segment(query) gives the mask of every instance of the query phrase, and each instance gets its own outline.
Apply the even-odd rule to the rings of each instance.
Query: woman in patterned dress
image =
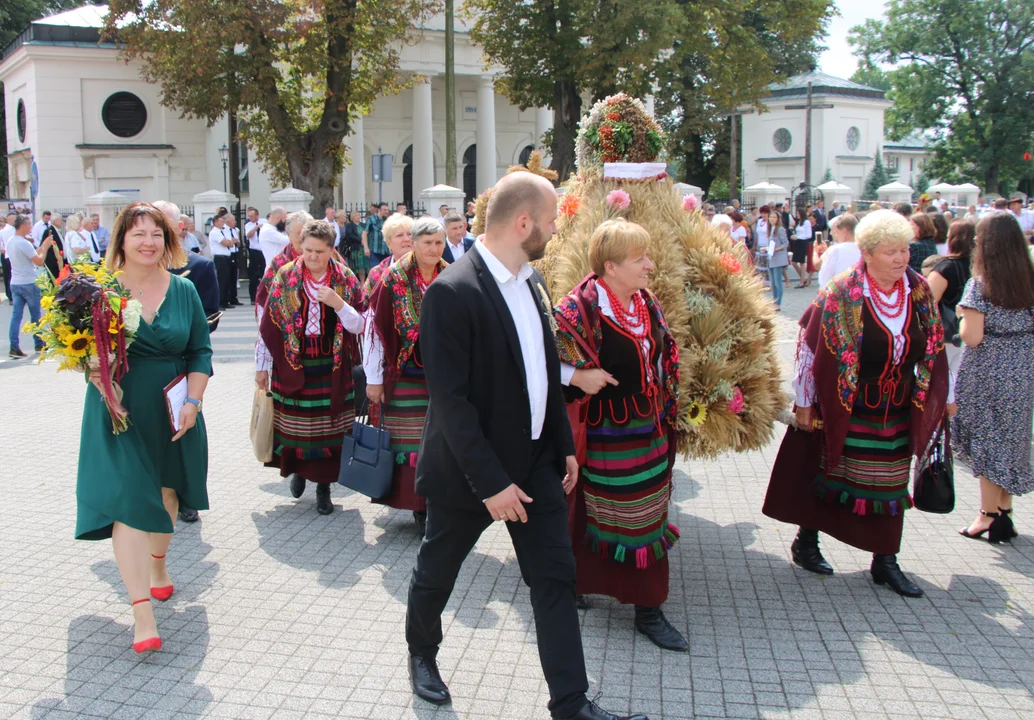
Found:
[[[973,474],[980,478],[981,511],[976,520],[959,533],[968,538],[982,538],[986,532],[990,543],[1007,542],[1017,536],[1011,516],[1013,495],[1023,495],[1034,488],[1030,454],[1034,408],[1034,275],[1029,259],[1029,246],[1015,217],[1009,213],[995,213],[982,219],[977,227],[972,279],[968,282],[957,307],[964,346],[955,389],[958,412],[952,423],[952,446],[956,453],[969,461]]]
[[[903,596],[920,597],[923,591],[903,574],[896,560],[902,535],[904,511],[913,505],[908,490],[911,455],[924,453],[933,434],[943,421],[948,379],[941,320],[927,282],[909,267],[910,222],[891,210],[878,210],[869,214],[856,228],[856,242],[863,255],[859,265],[828,283],[801,318],[795,379],[797,429],[788,428],[774,466],[763,511],[769,517],[801,526],[791,549],[794,563],[818,575],[834,573],[819,551],[818,532],[825,532],[850,545],[874,553],[870,572],[875,583],[886,584]]]
[[[372,297],[375,288],[383,275],[391,265],[413,249],[413,219],[405,215],[395,214],[388,217],[383,224],[382,233],[391,255],[370,270],[364,285],[367,297]]]
[[[423,217],[410,224],[412,250],[390,266],[377,282],[370,299],[369,327],[365,337],[363,365],[367,381],[367,396],[383,415],[383,426],[390,434],[392,451],[397,454],[391,494],[375,501],[398,509],[411,510],[422,537],[426,518],[426,502],[414,489],[416,461],[428,405],[428,396],[419,347],[420,307],[425,289],[447,265],[442,259],[445,243],[443,226],[431,217]],[[385,238],[389,237],[390,224],[396,216],[392,216],[385,224]],[[393,242],[389,241],[393,254],[400,241],[398,234]]]
[[[317,484],[317,513],[324,515],[333,513],[329,486],[338,479],[342,438],[354,421],[352,367],[359,359],[358,336],[366,325],[363,317],[364,297],[361,285],[349,268],[334,255],[335,230],[328,222],[311,220],[302,229],[300,256],[279,268],[271,284],[259,331],[271,361],[260,357],[255,382],[261,388],[271,387],[274,405],[274,458],[267,466],[279,468],[282,477],[291,477],[291,492],[297,499],[304,491],[306,479]]]
[[[689,646],[679,631],[668,622],[661,609],[669,590],[668,554],[678,538],[678,531],[668,518],[675,444],[673,434],[679,381],[678,350],[656,298],[646,289],[653,264],[646,254],[650,235],[639,225],[623,220],[603,222],[590,237],[589,258],[593,272],[556,305],[557,345],[562,364],[561,376],[571,400],[590,396],[586,420],[586,457],[581,461],[580,481],[571,496],[569,523],[577,566],[577,594],[603,594],[635,607],[635,628],[661,648],[684,652]]]

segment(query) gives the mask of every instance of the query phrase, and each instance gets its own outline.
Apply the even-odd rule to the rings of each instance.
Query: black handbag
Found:
[[[355,418],[352,434],[346,434],[343,439],[338,483],[344,486],[374,499],[381,499],[391,493],[394,464],[394,454],[390,448],[390,433],[380,426],[383,421],[383,411],[377,427],[361,422],[359,415]]]
[[[918,462],[914,473],[913,496],[914,507],[924,512],[946,514],[953,512],[955,501],[953,463],[949,439],[948,422],[946,418],[934,435],[925,454]]]

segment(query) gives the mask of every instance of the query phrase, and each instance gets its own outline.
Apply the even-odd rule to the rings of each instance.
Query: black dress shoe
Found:
[[[426,511],[413,511],[413,517],[417,527],[420,537],[423,538],[426,534],[426,521],[427,515]]]
[[[184,522],[191,523],[197,522],[199,519],[199,514],[197,510],[183,507],[179,510],[178,515],[179,519]]]
[[[330,484],[326,483],[319,483],[316,488],[317,506],[317,512],[321,515],[328,515],[334,512],[334,507],[331,501]]]
[[[924,593],[919,587],[905,576],[901,570],[894,555],[880,555],[874,554],[871,569],[871,574],[874,582],[878,585],[888,584],[894,591],[903,596],[917,598],[922,597]]]
[[[626,716],[619,716],[602,709],[593,702],[589,702],[577,713],[561,720],[649,720],[648,716],[642,714],[638,714]]]
[[[416,696],[436,705],[441,705],[451,702],[451,697],[448,688],[442,679],[435,660],[416,656],[409,656],[409,668],[412,690]]]
[[[293,497],[298,499],[303,493],[306,486],[306,482],[305,478],[296,473],[289,476],[290,484],[290,490]]]
[[[659,607],[651,608],[636,605],[635,610],[635,626],[637,631],[645,635],[656,645],[660,648],[684,653],[688,648],[688,643],[679,631],[670,624]]]
[[[823,575],[834,575],[834,569],[824,558],[819,550],[818,531],[804,528],[800,528],[791,548],[793,562],[800,567],[810,572]]]

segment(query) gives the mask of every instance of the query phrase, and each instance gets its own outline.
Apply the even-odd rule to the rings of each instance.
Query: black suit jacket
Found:
[[[451,265],[455,262],[449,243],[446,241],[442,258]],[[474,243],[474,239],[465,237],[463,240],[464,252],[464,256],[469,253]]]
[[[527,489],[535,454],[532,447],[530,406],[522,355],[515,324],[495,280],[477,249],[473,248],[458,261],[444,270],[426,291],[421,307],[420,348],[430,398],[416,469],[416,492],[440,504],[473,509],[484,507],[482,501],[504,490],[512,482]],[[560,365],[549,317],[542,309],[539,293],[530,285],[537,283],[546,288],[543,279],[536,271],[525,286],[534,296],[542,324],[548,379],[547,409],[540,438],[549,442],[558,479],[564,477],[566,456],[575,454],[560,378]]]
[[[193,283],[201,300],[206,316],[210,317],[220,312],[219,293],[215,264],[212,260],[193,252],[187,252],[187,264],[183,267],[169,270],[175,275],[186,275],[186,279]],[[218,320],[208,322],[210,332],[215,331],[218,325]]]

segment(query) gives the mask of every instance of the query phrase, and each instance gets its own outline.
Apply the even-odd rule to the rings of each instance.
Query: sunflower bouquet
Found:
[[[111,417],[114,434],[119,434],[129,427],[128,413],[121,403],[122,394],[118,384],[128,367],[127,349],[134,339],[140,323],[142,307],[116,280],[117,275],[95,265],[85,263],[75,265],[57,280],[46,274],[39,276],[35,282],[42,292],[41,308],[44,312],[38,323],[28,323],[23,331],[39,336],[44,346],[39,360],[52,359],[60,362],[59,370],[74,370],[86,374],[88,380],[99,379],[96,383]]]

